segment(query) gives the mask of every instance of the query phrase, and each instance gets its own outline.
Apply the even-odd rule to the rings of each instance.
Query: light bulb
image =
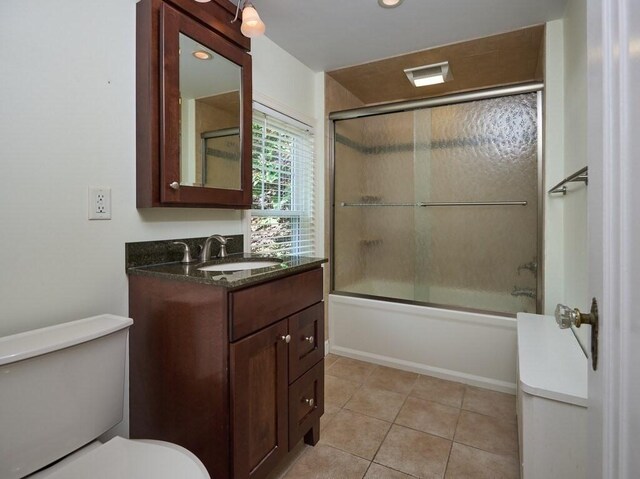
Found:
[[[384,8],[393,8],[399,6],[402,2],[404,0],[378,0],[379,5]]]
[[[251,4],[244,7],[242,14],[242,20],[241,31],[244,36],[251,38],[256,37],[262,35],[265,31],[265,25],[260,18],[255,8]]]

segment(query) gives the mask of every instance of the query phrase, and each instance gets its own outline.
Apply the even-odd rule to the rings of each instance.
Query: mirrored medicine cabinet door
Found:
[[[241,190],[241,161],[240,126],[241,116],[240,105],[241,67],[184,34],[179,32],[179,49],[180,121],[180,185],[233,190]]]

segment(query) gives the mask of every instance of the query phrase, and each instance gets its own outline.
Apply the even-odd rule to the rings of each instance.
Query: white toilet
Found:
[[[121,421],[123,408],[126,346],[131,319],[110,315],[102,315],[0,338],[0,479],[23,478],[31,474],[30,479],[128,479],[133,478],[176,479],[206,479],[210,477],[202,463],[191,453],[182,447],[167,442],[132,440],[116,437],[103,444],[96,441],[99,436]]]

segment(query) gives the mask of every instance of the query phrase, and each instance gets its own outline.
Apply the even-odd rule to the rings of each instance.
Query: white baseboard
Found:
[[[331,352],[330,349],[330,344],[329,340],[326,340],[325,343],[325,356],[329,354]]]
[[[352,349],[338,346],[334,346],[330,351],[333,354],[339,355],[380,365],[417,373],[425,375],[458,382],[501,392],[512,394],[516,394],[516,384],[485,377],[467,374],[455,371],[434,367],[427,365]],[[329,351],[329,341],[325,341],[325,354]]]

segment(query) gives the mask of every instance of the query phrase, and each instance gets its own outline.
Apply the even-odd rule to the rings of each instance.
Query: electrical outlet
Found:
[[[88,218],[91,220],[111,220],[111,188],[89,187],[89,213]]]

